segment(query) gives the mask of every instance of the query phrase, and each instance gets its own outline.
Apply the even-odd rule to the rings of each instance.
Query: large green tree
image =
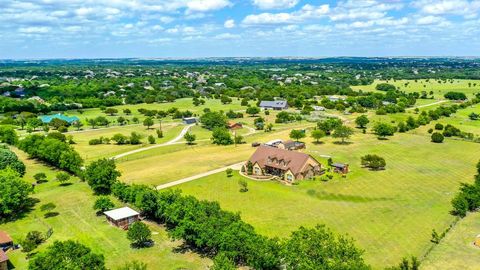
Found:
[[[19,160],[17,155],[9,149],[5,147],[0,147],[0,170],[2,170],[8,167],[12,168],[13,169],[18,172],[20,176],[24,176],[26,168],[24,164],[21,160]]]
[[[133,246],[140,247],[142,247],[146,245],[150,242],[151,242],[151,232],[147,225],[145,223],[137,221],[129,226],[127,237],[131,242]]]
[[[105,158],[93,162],[89,165],[87,167],[84,173],[84,177],[87,182],[96,194],[108,194],[111,192],[111,188],[114,183],[117,182],[117,178],[121,175],[116,169],[115,161],[112,159],[105,159]]]
[[[332,137],[337,138],[341,138],[341,142],[345,144],[345,140],[349,138],[354,132],[352,128],[343,125],[339,125],[341,126],[336,127],[332,135]]]
[[[33,187],[28,183],[22,180],[17,172],[10,168],[4,170],[0,170],[0,220],[2,219],[15,217],[19,215],[27,209],[31,205],[31,201],[28,196],[33,192]]]
[[[302,227],[292,233],[291,237],[284,243],[282,252],[284,265],[287,270],[295,270],[299,269],[306,270],[323,270],[331,269],[354,270],[371,269],[364,261],[362,257],[363,252],[357,248],[352,240],[344,236],[336,235],[323,225],[318,225],[314,228],[310,229]]]
[[[70,240],[66,241],[55,241],[52,245],[47,248],[47,250],[36,255],[33,260],[30,260],[28,268],[30,270],[78,270],[82,269],[97,270],[102,270],[106,269],[103,255],[96,254],[91,252],[91,249],[77,242]]]

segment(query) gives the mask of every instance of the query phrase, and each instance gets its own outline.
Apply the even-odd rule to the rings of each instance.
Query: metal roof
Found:
[[[128,207],[122,207],[124,208],[120,208],[104,212],[104,214],[114,220],[119,220],[135,216],[139,215],[139,213],[132,209]]]
[[[287,101],[261,101],[260,106],[260,107],[264,107],[281,108],[285,108],[287,105]]]

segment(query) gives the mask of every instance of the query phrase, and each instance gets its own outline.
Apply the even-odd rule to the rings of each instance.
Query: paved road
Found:
[[[178,185],[195,180],[201,178],[214,174],[224,171],[229,168],[231,168],[235,170],[240,170],[242,165],[245,163],[243,162],[239,162],[241,163],[238,163],[227,166],[217,169],[202,173],[188,177],[178,180],[164,184],[157,186],[156,189],[159,190],[164,189]]]
[[[183,139],[184,135],[188,132],[190,128],[194,126],[196,124],[192,124],[184,127],[178,136],[171,140],[165,143],[161,144],[154,145],[147,147],[138,149],[123,153],[113,157],[113,159],[117,159],[133,154],[141,152],[160,147],[162,147],[175,144],[181,143],[183,142],[178,142]]]

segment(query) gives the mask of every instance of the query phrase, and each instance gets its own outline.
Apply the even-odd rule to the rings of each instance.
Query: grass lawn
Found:
[[[103,216],[96,216],[92,208],[95,198],[87,184],[80,181],[76,178],[72,180],[72,185],[63,187],[53,180],[55,171],[33,160],[28,160],[22,152],[17,151],[18,154],[27,165],[27,172],[25,179],[30,182],[36,172],[45,172],[51,181],[37,186],[34,197],[40,200],[33,211],[23,218],[13,222],[0,224],[0,229],[8,232],[17,243],[30,231],[35,230],[46,232],[49,228],[53,229],[53,236],[40,246],[39,251],[43,250],[55,240],[63,240],[74,239],[91,248],[94,252],[101,253],[105,256],[107,267],[113,269],[131,260],[139,260],[148,264],[149,269],[206,269],[210,263],[209,259],[202,258],[194,253],[178,253],[173,251],[180,243],[170,241],[165,230],[156,224],[149,224],[152,230],[155,243],[154,247],[143,249],[132,249],[126,237],[126,232],[110,225]],[[27,269],[28,261],[20,250],[7,253],[13,265],[18,269]],[[58,213],[56,217],[45,218],[40,206],[47,203],[53,203],[57,206],[53,211]],[[123,206],[118,201],[116,206]]]
[[[432,144],[428,136],[405,134],[399,134],[387,141],[379,141],[373,135],[356,133],[350,145],[333,144],[331,138],[326,139],[324,144],[314,145],[307,138],[307,152],[315,156],[325,165],[327,161],[320,156],[331,155],[334,161],[350,163],[351,171],[346,179],[337,176],[329,182],[315,181],[305,181],[296,186],[286,186],[273,182],[262,182],[248,181],[250,191],[240,194],[238,184],[239,174],[227,179],[224,172],[177,186],[185,192],[201,199],[219,201],[223,208],[233,211],[240,211],[244,219],[255,227],[260,233],[271,236],[286,236],[301,225],[312,226],[318,223],[323,223],[340,233],[347,233],[355,239],[360,247],[366,251],[365,259],[376,268],[381,268],[399,263],[402,257],[412,255],[420,257],[431,247],[430,236],[432,229],[442,231],[455,219],[449,214],[451,198],[457,190],[460,182],[471,181],[479,157],[473,143],[450,140],[443,144]],[[384,171],[369,171],[360,167],[360,157],[368,153],[378,154],[386,159],[388,168]]]
[[[109,158],[122,153],[143,147],[150,146],[147,139],[148,135],[153,135],[156,139],[156,143],[159,144],[167,142],[178,136],[185,125],[178,123],[162,124],[164,138],[158,138],[155,129],[158,129],[159,125],[157,124],[148,130],[142,125],[136,125],[116,126],[108,128],[102,128],[71,133],[76,143],[74,147],[86,161],[95,160],[101,158]],[[112,140],[110,144],[90,145],[88,142],[92,139],[97,139],[101,137],[106,137],[110,138],[119,133],[129,137],[132,132],[138,132],[142,137],[142,144],[136,145],[117,145]]]
[[[480,247],[474,245],[475,238],[480,234],[480,213],[471,213],[466,217],[458,222],[456,225],[436,247],[432,251],[423,263],[422,265],[422,269],[471,269],[479,269]]]
[[[446,83],[439,83],[437,80],[432,79],[428,80],[417,80],[417,82],[414,80],[397,80],[395,81],[391,80],[389,81],[375,80],[373,84],[365,86],[351,86],[351,88],[355,90],[370,91],[375,91],[382,92],[375,89],[376,85],[380,83],[388,83],[400,88],[401,91],[412,92],[419,92],[426,91],[428,95],[429,91],[433,91],[433,95],[435,99],[444,99],[444,94],[450,91],[464,92],[469,98],[473,97],[476,93],[480,92],[480,80],[461,80],[457,79],[453,80],[453,84],[449,81]],[[469,83],[471,84],[469,87]]]
[[[314,125],[310,123],[302,122],[304,123],[293,123],[289,125],[281,125],[275,131],[268,133],[262,131],[244,138],[247,144],[224,146],[211,145],[210,141],[199,141],[197,145],[191,146],[184,144],[178,144],[152,149],[127,156],[118,160],[117,165],[122,174],[122,181],[129,183],[136,183],[157,185],[169,182],[200,173],[219,168],[246,160],[254,150],[250,144],[255,141],[264,142],[275,139],[279,139],[287,140],[291,128],[297,128]]]

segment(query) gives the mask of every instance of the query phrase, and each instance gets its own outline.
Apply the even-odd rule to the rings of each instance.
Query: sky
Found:
[[[79,58],[185,58],[208,57],[289,57],[364,56],[480,56],[480,0],[346,0],[342,1],[304,0],[0,0],[0,59]]]

